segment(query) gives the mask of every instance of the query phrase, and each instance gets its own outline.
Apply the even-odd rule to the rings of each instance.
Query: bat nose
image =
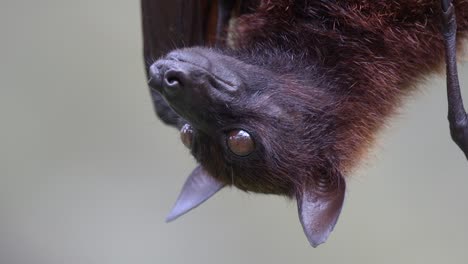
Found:
[[[188,76],[189,76],[188,72],[180,69],[177,70],[173,69],[169,69],[171,70],[167,70],[164,74],[163,81],[163,89],[169,94],[174,94],[178,92],[182,89],[188,84],[189,80]]]
[[[149,69],[149,77],[148,84],[151,88],[160,92],[164,92],[165,95],[173,96],[179,93],[186,87],[190,85],[190,69],[186,69],[183,67],[172,67],[163,63],[154,63]]]

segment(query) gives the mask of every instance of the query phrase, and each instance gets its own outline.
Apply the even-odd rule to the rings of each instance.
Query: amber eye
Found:
[[[239,156],[246,156],[253,152],[255,148],[255,144],[249,133],[245,131],[240,129],[236,129],[229,132],[227,136],[227,144],[230,150],[231,151],[235,154]]]
[[[180,133],[181,140],[186,147],[190,149],[192,145],[193,137],[193,131],[192,127],[188,124],[186,124],[181,128]]]

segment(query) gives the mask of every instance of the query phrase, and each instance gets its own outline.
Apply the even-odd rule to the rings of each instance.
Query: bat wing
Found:
[[[208,45],[210,41],[210,37],[216,32],[216,19],[217,12],[216,5],[216,1],[201,0],[197,1],[176,0],[168,1],[146,0],[141,0],[142,27],[143,33],[143,53],[145,65],[145,70],[148,77],[149,66],[161,56],[174,49],[192,46],[203,45]],[[159,93],[151,91],[154,106],[156,113],[164,123],[181,128],[183,122],[177,114],[168,106]]]

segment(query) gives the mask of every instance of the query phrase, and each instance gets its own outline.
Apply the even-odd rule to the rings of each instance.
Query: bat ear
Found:
[[[166,222],[169,222],[175,219],[193,209],[201,204],[213,195],[222,188],[226,185],[220,182],[210,175],[199,165],[192,172],[184,184],[177,200],[170,213],[166,218]]]
[[[317,187],[304,186],[303,189],[297,192],[296,197],[298,208],[299,218],[306,236],[308,237],[309,242],[314,248],[325,242],[332,231],[337,221],[341,211],[345,195],[345,179],[340,175],[327,183],[326,191],[316,191]],[[321,187],[324,187],[320,184],[317,184]]]

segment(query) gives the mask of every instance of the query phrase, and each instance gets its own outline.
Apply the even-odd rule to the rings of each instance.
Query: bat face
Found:
[[[204,48],[192,48],[173,51],[154,63],[149,70],[149,83],[152,88],[161,94],[169,105],[182,119],[181,139],[201,165],[190,176],[168,220],[172,220],[198,205],[226,185],[232,185],[243,190],[261,193],[279,194],[298,198],[301,222],[309,223],[309,216],[314,215],[315,234],[312,244],[316,245],[324,241],[337,219],[344,196],[344,183],[338,173],[329,173],[332,164],[326,162],[327,142],[333,142],[333,118],[326,112],[334,98],[325,90],[320,88],[320,78],[308,83],[301,81],[300,72],[291,73],[284,69],[297,68],[288,64],[287,58],[276,58],[272,55],[265,62],[265,57],[249,57],[223,54],[222,52]],[[304,218],[301,213],[303,209],[316,211]],[[278,71],[275,65],[284,64],[283,72]]]
[[[304,133],[304,127],[310,128],[310,120],[319,119],[320,111],[315,107],[310,107],[317,99],[301,104],[303,93],[294,93],[298,88],[292,89],[290,84],[279,79],[277,75],[268,69],[255,65],[246,63],[240,60],[209,49],[192,48],[173,51],[150,67],[151,80],[150,85],[160,92],[171,107],[177,113],[185,120],[187,125],[183,127],[182,137],[196,159],[211,175],[226,184],[231,184],[243,190],[264,193],[284,194],[290,196],[294,193],[294,184],[302,180],[305,171],[309,173],[314,170],[314,157],[320,154],[314,150],[316,141],[324,136],[319,124],[315,124],[316,135],[310,132]]]

